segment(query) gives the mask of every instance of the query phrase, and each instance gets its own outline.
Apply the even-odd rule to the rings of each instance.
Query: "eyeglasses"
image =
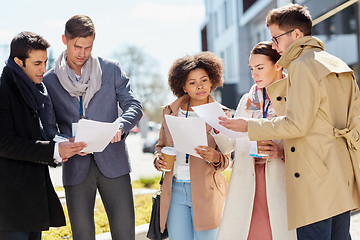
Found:
[[[278,45],[279,43],[278,38],[289,33],[293,32],[295,29],[293,29],[289,31],[274,37],[271,38],[273,39],[271,39],[274,44]]]

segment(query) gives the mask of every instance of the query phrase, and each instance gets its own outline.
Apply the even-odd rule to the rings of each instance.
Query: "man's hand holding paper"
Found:
[[[110,142],[112,140],[116,137],[119,129],[120,123],[116,121],[112,123],[102,122],[84,119],[81,119],[78,126],[76,131],[75,142],[83,141],[87,143],[87,147],[82,150],[82,152],[102,152]],[[121,134],[120,137],[121,139]]]
[[[116,133],[114,137],[112,138],[111,143],[113,143],[121,141],[123,132],[123,129],[121,128],[119,128]]]

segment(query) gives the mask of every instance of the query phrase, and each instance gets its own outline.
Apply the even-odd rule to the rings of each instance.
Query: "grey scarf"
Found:
[[[68,65],[66,60],[67,58],[67,51],[65,50],[58,58],[55,63],[55,72],[59,80],[61,85],[67,90],[70,95],[76,97],[80,102],[80,95],[83,99],[83,109],[85,115],[88,105],[90,101],[95,94],[101,87],[101,81],[102,73],[100,65],[98,58],[91,55],[89,57],[85,63],[82,68],[82,72],[79,80],[76,79],[75,73]]]

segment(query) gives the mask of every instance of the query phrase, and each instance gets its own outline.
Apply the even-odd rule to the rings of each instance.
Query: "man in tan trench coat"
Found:
[[[286,168],[288,223],[288,229],[297,228],[298,239],[315,240],[344,240],[351,239],[349,232],[350,218],[350,211],[359,208],[360,173],[359,168],[360,152],[360,123],[359,119],[360,111],[359,90],[352,70],[341,60],[325,52],[323,42],[311,36],[312,24],[310,13],[306,8],[296,4],[291,4],[284,7],[271,10],[268,15],[266,22],[271,32],[274,48],[282,55],[277,64],[287,69],[288,73],[286,97],[277,97],[275,101],[286,101],[286,115],[272,119],[274,120],[258,119],[245,120],[220,118],[220,123],[224,126],[234,130],[248,133],[251,140],[284,139],[284,145]]]

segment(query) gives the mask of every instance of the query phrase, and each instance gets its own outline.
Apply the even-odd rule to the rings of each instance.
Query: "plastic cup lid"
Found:
[[[163,147],[161,151],[163,153],[169,155],[176,155],[176,149],[173,147]]]

